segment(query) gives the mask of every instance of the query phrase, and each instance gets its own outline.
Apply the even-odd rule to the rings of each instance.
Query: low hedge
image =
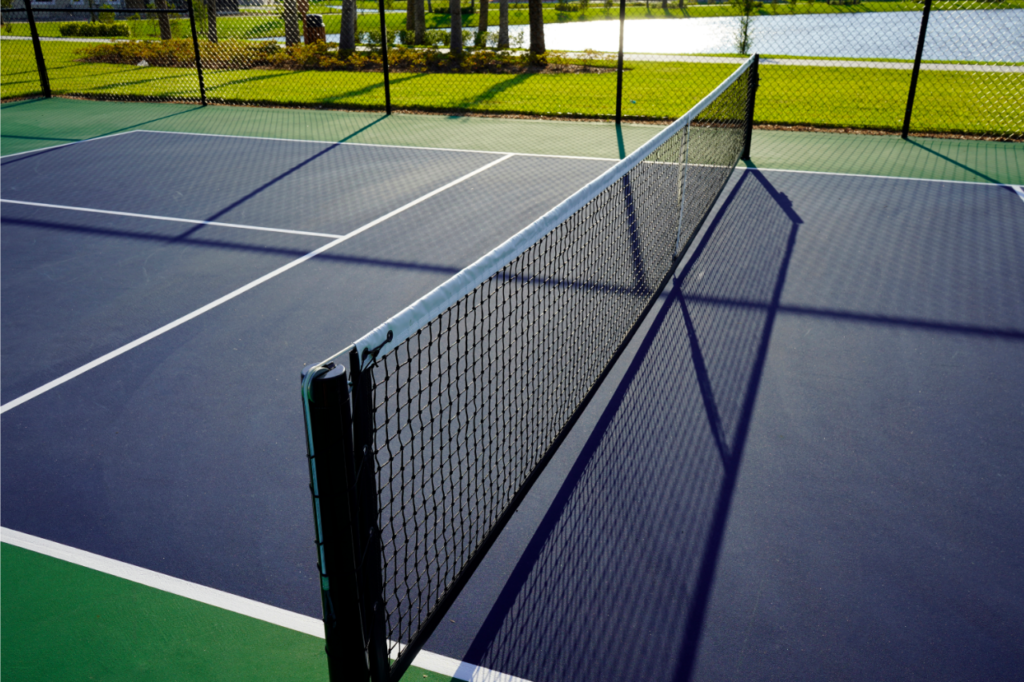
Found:
[[[104,22],[64,22],[59,25],[60,35],[66,37],[126,37],[130,35],[129,26],[126,21],[108,23]]]
[[[575,59],[556,54],[535,56],[528,53],[481,49],[467,50],[459,57],[435,48],[412,48],[397,46],[389,50],[389,69],[396,72],[439,73],[601,73],[613,71],[612,67],[596,64],[607,57],[591,52]],[[376,50],[339,53],[337,47],[320,43],[283,47],[272,41],[260,42],[223,40],[215,44],[206,43],[200,47],[204,69],[241,69],[262,68],[297,71],[382,71],[382,54]],[[138,65],[143,62],[150,66],[195,68],[192,42],[181,38],[165,41],[129,41],[89,45],[79,50],[79,62]]]

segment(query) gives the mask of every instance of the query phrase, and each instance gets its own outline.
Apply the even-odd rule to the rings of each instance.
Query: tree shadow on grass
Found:
[[[329,97],[321,98],[321,101],[336,103],[366,95],[383,90],[384,86],[383,76],[381,73],[381,81],[352,90],[345,91]],[[415,78],[419,74],[407,74],[401,77],[390,76],[390,84],[392,87],[405,81]],[[381,99],[380,104],[384,105],[383,93],[381,93]]]

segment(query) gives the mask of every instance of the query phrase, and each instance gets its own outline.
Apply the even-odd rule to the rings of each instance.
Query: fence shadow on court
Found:
[[[747,170],[734,185],[689,264],[671,282],[623,377],[563,484],[467,653],[468,661],[529,679],[587,680],[688,679],[692,670],[719,549],[790,255],[800,222],[787,200],[756,170]],[[708,298],[759,300],[764,307],[745,308],[702,302]]]

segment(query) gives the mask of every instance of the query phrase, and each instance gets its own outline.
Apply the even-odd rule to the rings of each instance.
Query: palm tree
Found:
[[[343,0],[342,5],[342,12],[339,41],[339,50],[351,52],[355,50],[356,44],[356,21],[357,17],[356,6],[356,0]]]
[[[423,44],[425,41],[425,25],[424,0],[411,0],[413,5],[414,19],[414,42],[417,44]]]
[[[299,44],[301,40],[298,22],[298,11],[297,0],[283,0],[283,19],[285,31],[285,42],[288,47]]]
[[[450,53],[457,56],[461,55],[463,51],[462,38],[461,0],[449,0],[449,7],[451,19]]]
[[[545,52],[544,28],[542,0],[529,0],[528,5],[530,29],[530,53],[534,55],[539,55]]]
[[[505,50],[509,48],[508,23],[508,0],[499,0],[500,4],[499,17],[499,26],[498,49]]]
[[[489,27],[488,23],[489,17],[489,0],[481,0],[480,13],[478,24],[478,37],[477,42],[478,46],[483,47],[486,45],[486,40],[485,35],[487,32]]]
[[[206,0],[207,9],[208,29],[208,40],[212,43],[216,43],[218,39],[217,20],[217,0]]]
[[[158,16],[158,20],[161,36],[161,40],[170,40],[172,36],[170,24],[169,15],[161,12]],[[156,5],[157,9],[166,10],[167,6],[166,0],[156,0]]]

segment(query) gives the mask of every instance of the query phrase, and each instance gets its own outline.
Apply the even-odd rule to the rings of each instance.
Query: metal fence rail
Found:
[[[893,1],[731,0],[729,5],[707,4],[715,0],[674,0],[654,10],[649,3],[618,0],[562,2],[544,9],[548,47],[565,27],[592,29],[598,49],[544,50],[545,41],[530,38],[530,11],[525,3],[476,0],[346,0],[309,6],[309,0],[278,0],[278,4],[247,7],[234,0],[155,0],[143,7],[140,0],[14,0],[3,10],[1,98],[68,96],[101,99],[496,114],[666,122],[695,103],[753,51],[761,52],[763,83],[755,123],[821,129],[863,129],[918,134],[969,135],[1016,141],[1024,139],[1024,0],[951,0]],[[673,55],[643,53],[649,31],[659,24],[639,16],[671,23]]]

